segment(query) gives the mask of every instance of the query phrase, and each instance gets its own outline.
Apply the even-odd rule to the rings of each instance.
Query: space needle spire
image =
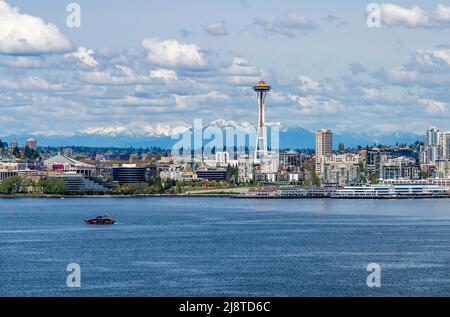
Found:
[[[257,85],[252,88],[256,93],[259,110],[259,114],[257,134],[256,145],[254,159],[254,163],[258,164],[266,158],[268,154],[267,139],[267,134],[265,122],[265,104],[267,95],[270,91],[271,87],[267,85],[264,81],[260,81]]]

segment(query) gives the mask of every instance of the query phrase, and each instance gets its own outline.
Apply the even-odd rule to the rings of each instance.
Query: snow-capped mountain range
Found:
[[[83,129],[71,134],[57,134],[33,133],[22,135],[9,135],[0,137],[4,141],[16,140],[22,145],[28,137],[35,137],[40,145],[51,146],[68,146],[129,147],[155,147],[170,148],[178,140],[171,137],[193,128],[186,124],[172,126],[165,124],[150,125],[130,127],[122,126],[112,126],[94,127]],[[397,131],[399,132],[370,134],[366,133],[335,133],[333,142],[336,149],[341,142],[348,147],[381,144],[393,145],[397,143],[412,143],[418,140],[422,140],[423,136],[411,133]],[[315,144],[314,132],[299,126],[286,126],[278,122],[267,123],[268,127],[277,127],[280,132],[280,146],[284,148],[299,149],[314,148]],[[232,128],[245,133],[250,133],[255,130],[255,125],[248,122],[241,122],[219,119],[203,124],[203,129],[210,127],[223,129]]]

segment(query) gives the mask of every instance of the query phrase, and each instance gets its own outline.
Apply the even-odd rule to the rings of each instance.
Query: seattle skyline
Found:
[[[67,27],[67,4],[48,0],[37,3],[22,1],[0,1],[0,115],[1,135],[28,133],[61,134],[96,128],[111,129],[119,127],[138,129],[147,126],[165,125],[170,127],[189,126],[197,116],[206,122],[220,119],[256,123],[252,86],[263,78],[274,88],[267,106],[267,121],[301,126],[309,130],[325,127],[337,132],[358,131],[386,133],[401,131],[421,134],[432,125],[450,130],[448,106],[450,98],[446,85],[450,82],[450,41],[446,37],[450,23],[450,4],[431,1],[403,1],[381,4],[381,28],[369,28],[366,23],[368,2],[359,1],[343,4],[323,1],[318,5],[285,1],[281,4],[269,0],[263,8],[255,1],[233,1],[214,5],[198,0],[199,6],[191,6],[180,1],[152,4],[138,1],[124,13],[121,3],[77,1],[81,9],[81,28]]]

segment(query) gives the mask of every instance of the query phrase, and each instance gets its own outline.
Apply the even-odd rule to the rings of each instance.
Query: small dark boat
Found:
[[[84,220],[85,224],[94,225],[113,225],[115,222],[112,217],[106,216],[98,216],[98,217],[90,219]]]

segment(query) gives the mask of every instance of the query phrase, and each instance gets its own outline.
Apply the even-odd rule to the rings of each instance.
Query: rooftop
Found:
[[[66,156],[59,154],[57,155],[52,157],[44,161],[44,164],[47,165],[51,164],[56,165],[72,164],[78,166],[93,168],[95,167],[93,166],[76,160]]]

